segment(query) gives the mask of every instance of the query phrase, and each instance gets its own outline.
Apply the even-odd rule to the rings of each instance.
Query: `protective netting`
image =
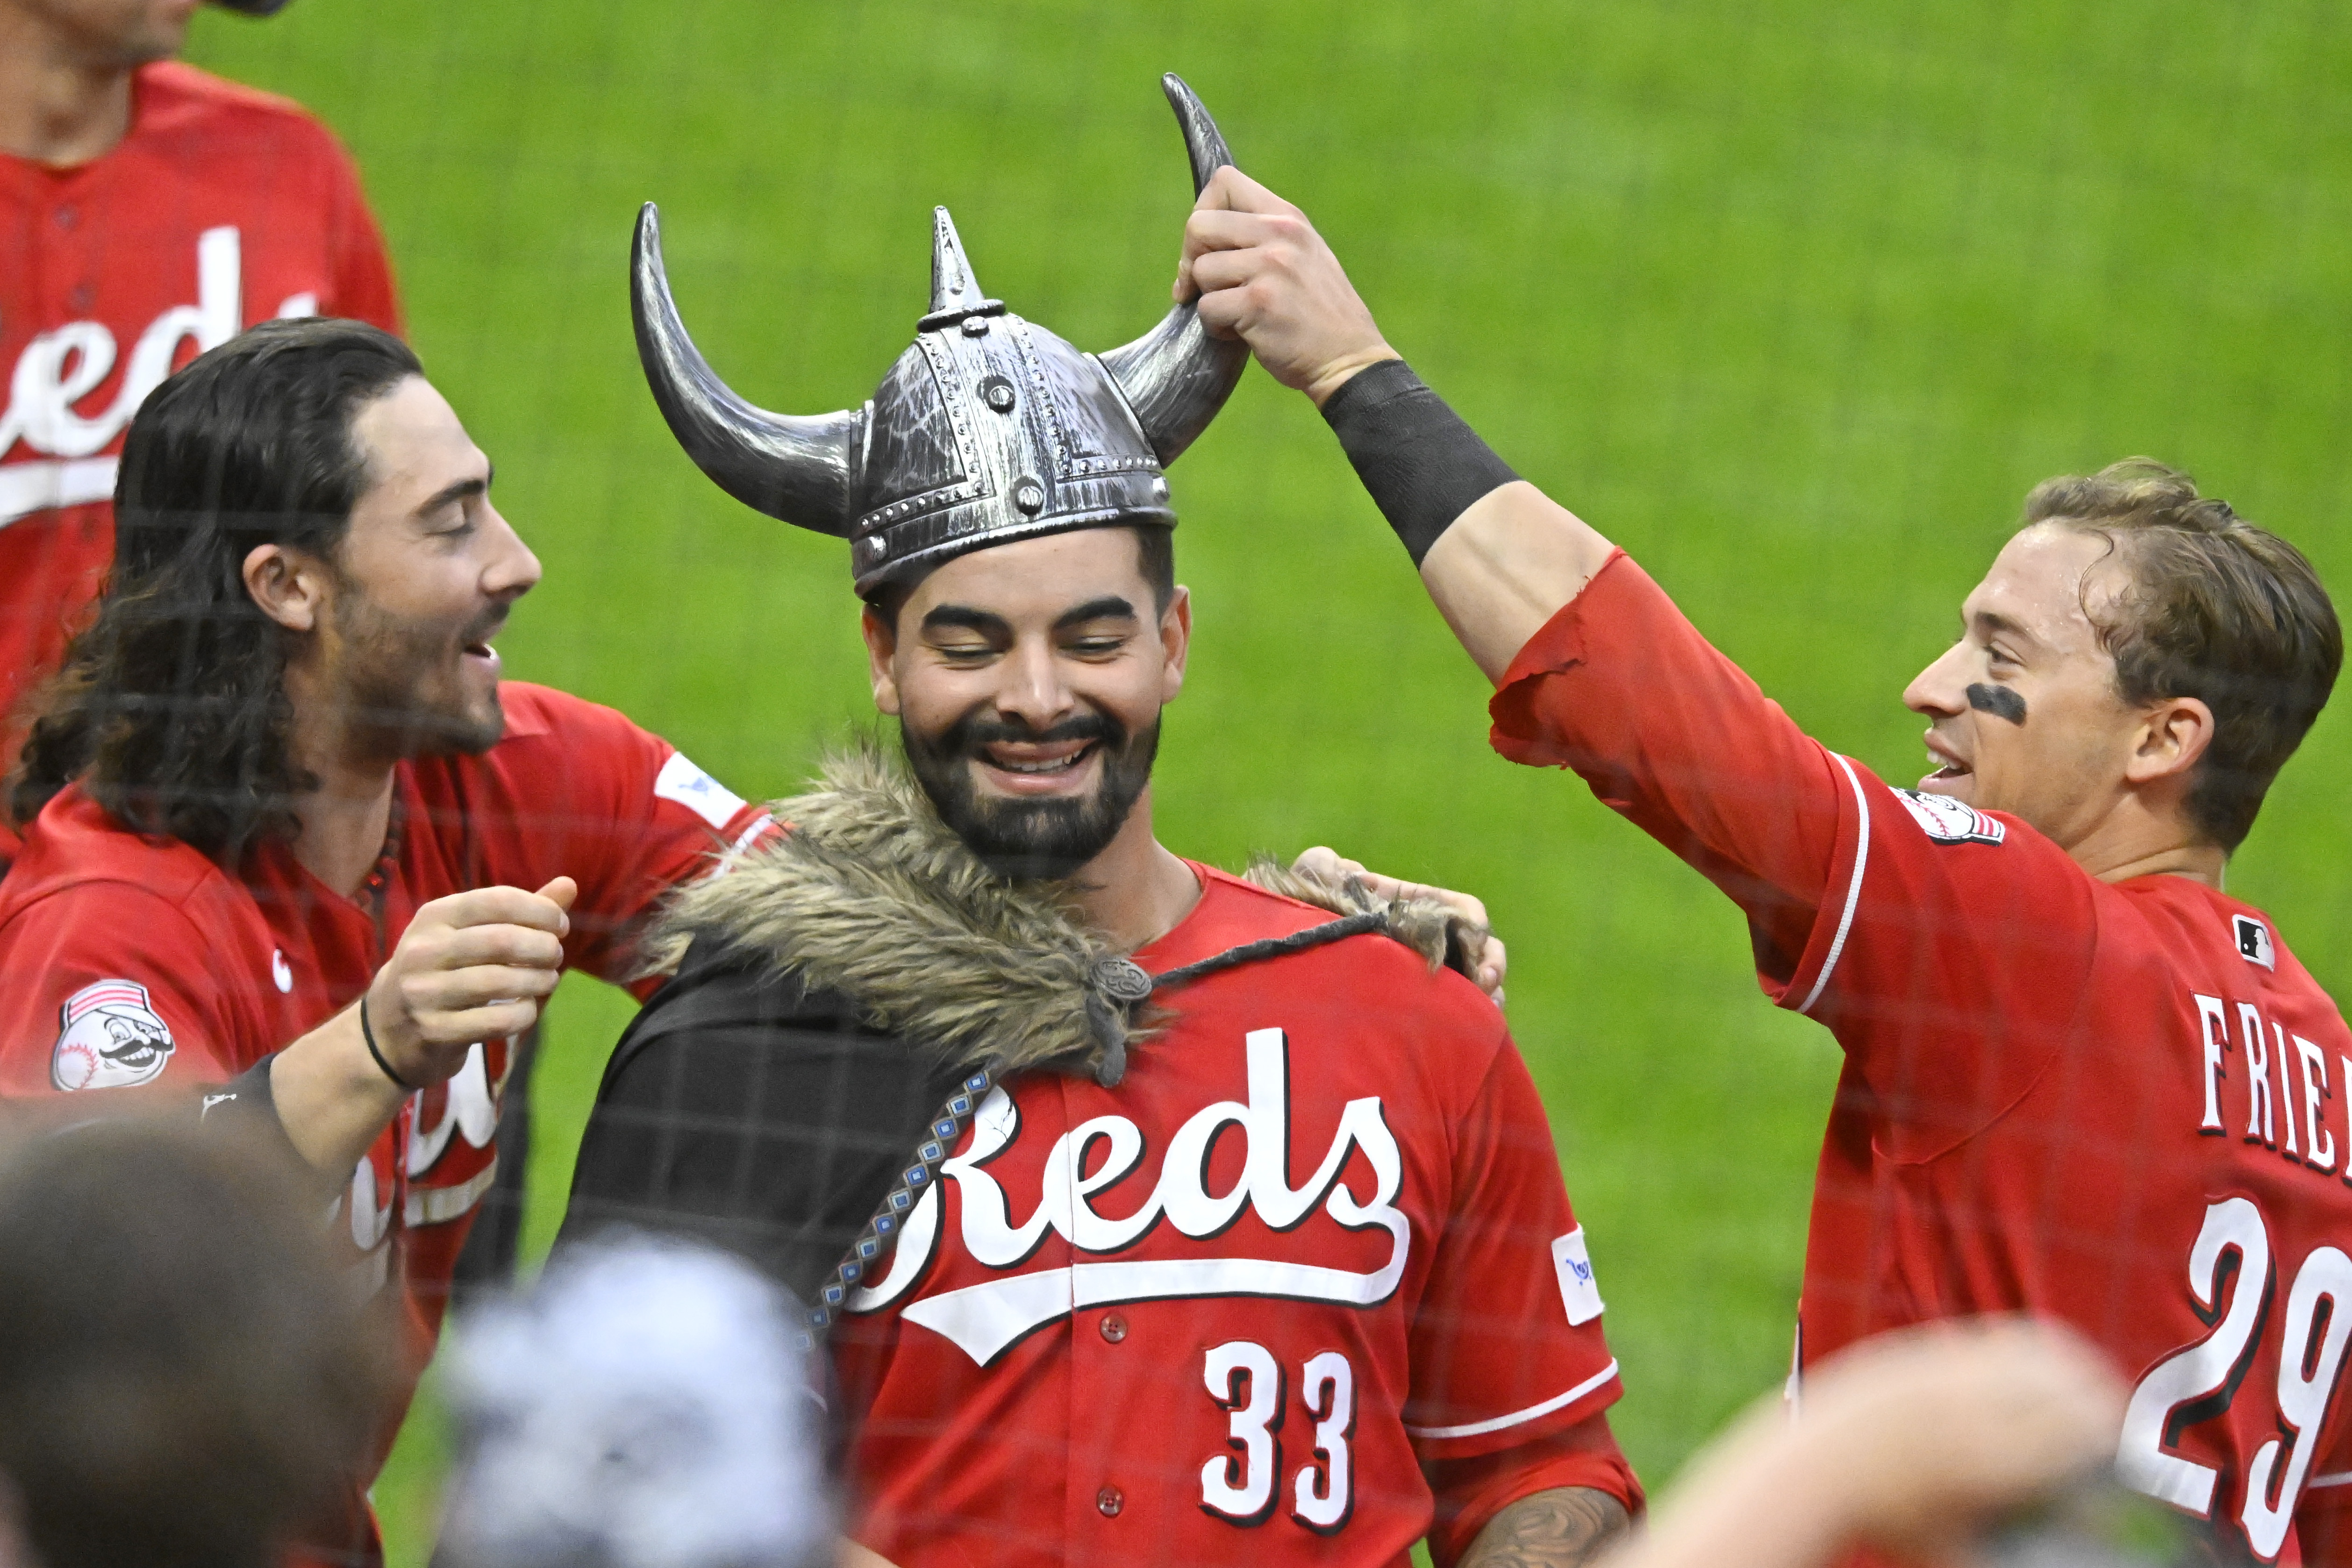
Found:
[[[864,399],[925,306],[929,207],[948,203],[987,291],[1088,350],[1134,338],[1164,308],[1187,189],[1157,74],[1181,70],[1217,113],[1241,164],[1314,217],[1394,342],[1519,471],[1623,544],[1810,732],[1897,781],[1916,774],[1918,721],[1898,704],[2035,480],[2145,451],[2180,465],[2347,583],[2352,308],[2352,21],[2333,5],[1578,4],[954,7],[753,3],[356,6],[302,0],[269,23],[202,16],[190,57],[310,105],[352,146],[389,240],[415,348],[499,469],[499,501],[547,567],[501,643],[509,672],[616,706],[748,798],[788,794],[870,703],[841,550],[737,507],[681,457],[644,390],[629,331],[625,261],[636,204],[658,200],[680,308],[722,375],[762,405],[814,413]],[[1811,1174],[1839,1059],[1828,1036],[1756,997],[1742,924],[1717,892],[1560,775],[1509,768],[1485,745],[1485,695],[1310,407],[1256,372],[1171,476],[1199,641],[1159,764],[1160,836],[1181,853],[1226,865],[1326,841],[1371,865],[1479,893],[1512,946],[1508,1017],[1550,1113],[1629,1392],[1612,1416],[1629,1456],[1654,1483],[1786,1368]],[[2231,875],[2324,984],[2347,985],[2343,721],[2328,717],[2288,768]],[[560,1218],[575,1139],[629,998],[575,980],[553,1007],[540,1072],[528,1253],[543,1252]],[[428,1396],[375,1492],[397,1563],[425,1560],[442,1455]]]

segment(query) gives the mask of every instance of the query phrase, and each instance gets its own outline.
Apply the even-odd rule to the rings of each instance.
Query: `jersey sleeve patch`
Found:
[[[2232,915],[2233,943],[2241,956],[2248,962],[2275,971],[2276,955],[2272,936],[2266,925],[2261,921],[2243,915]]]
[[[1568,1320],[1571,1326],[1581,1324],[1601,1315],[1604,1309],[1587,1249],[1583,1228],[1580,1226],[1552,1241],[1550,1250]]]
[[[704,820],[715,831],[723,831],[746,803],[681,753],[672,753],[658,772],[654,788],[655,795],[684,806]]]
[[[52,1084],[59,1091],[131,1086],[150,1082],[161,1073],[176,1047],[171,1030],[152,1007],[146,988],[127,979],[108,978],[86,986],[68,998],[60,1009],[61,1029],[52,1053]]]
[[[1896,787],[1893,791],[1929,839],[1939,843],[1978,842],[1997,845],[2004,841],[2005,824],[1980,812],[1966,803],[1943,795]]]

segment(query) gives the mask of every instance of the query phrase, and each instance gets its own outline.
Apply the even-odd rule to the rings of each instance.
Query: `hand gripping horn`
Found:
[[[771,517],[823,533],[845,538],[852,520],[852,498],[865,422],[864,411],[843,411],[813,417],[775,413],[751,405],[727,387],[696,348],[676,308],[663,264],[657,208],[650,202],[642,206],[632,247],[632,311],[640,359],[655,399],[680,445],[707,476],[735,498]]]
[[[1247,362],[1246,344],[1212,337],[1199,320],[1193,302],[1176,305],[1142,338],[1096,356],[1127,399],[1162,466],[1171,464],[1202,433],[1233,392]],[[1223,136],[1201,99],[1179,76],[1168,72],[1161,81],[1185,138],[1196,198],[1218,168],[1235,163]]]

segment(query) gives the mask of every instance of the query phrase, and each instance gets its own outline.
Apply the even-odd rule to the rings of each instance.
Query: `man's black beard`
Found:
[[[1131,735],[1107,715],[1083,715],[1038,733],[974,711],[934,738],[919,737],[900,718],[902,745],[915,777],[947,826],[996,874],[1013,880],[1057,880],[1070,876],[1101,852],[1118,834],[1149,782],[1160,731],[1160,720]],[[1100,755],[1099,784],[1089,797],[1026,800],[981,796],[971,765],[990,744],[1094,741]]]
[[[382,612],[363,595],[348,590],[335,601],[334,612],[346,650],[340,697],[346,706],[347,734],[367,754],[399,758],[480,754],[495,745],[503,734],[504,716],[494,686],[486,716],[468,711],[460,696],[436,705],[421,691],[434,671],[452,668],[453,638],[445,627],[406,621]],[[456,639],[456,646],[489,640],[506,620],[503,607],[487,615]]]

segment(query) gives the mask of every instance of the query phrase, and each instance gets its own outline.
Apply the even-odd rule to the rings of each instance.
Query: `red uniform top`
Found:
[[[771,820],[727,791],[666,743],[612,710],[551,690],[512,682],[501,685],[505,737],[485,754],[404,763],[395,770],[394,824],[383,859],[357,902],[318,883],[281,844],[265,848],[235,877],[184,843],[131,832],[73,786],[53,798],[26,832],[23,854],[0,887],[0,1092],[16,1096],[173,1081],[192,1086],[226,1081],[324,1021],[359,997],[422,903],[494,883],[535,889],[561,874],[580,883],[565,947],[568,965],[617,982],[630,975],[629,931],[662,893],[702,870],[715,852],[756,835]],[[403,1292],[413,1378],[428,1358],[446,1304],[451,1270],[495,1166],[495,1134],[509,1042],[478,1044],[457,1077],[412,1098],[357,1167],[345,1214],[354,1270]]]
[[[295,104],[169,62],[142,68],[134,76],[131,122],[124,141],[99,159],[62,169],[0,153],[0,363],[9,373],[0,429],[0,772],[12,766],[24,732],[17,703],[59,663],[69,628],[93,599],[113,554],[111,500],[121,438],[141,402],[170,371],[260,319],[320,313],[360,319],[400,330],[389,266],[348,155],[324,128]],[[15,853],[16,835],[0,822],[0,862]]]
[[[1496,1010],[1469,985],[1382,936],[1363,936],[1214,975],[1171,994],[1178,1021],[1136,1051],[1118,1088],[1067,1075],[1024,1074],[982,1103],[965,1145],[914,1213],[890,1267],[835,1328],[838,1368],[856,1432],[852,1533],[901,1568],[954,1564],[1402,1563],[1424,1533],[1446,1563],[1510,1500],[1554,1486],[1597,1487],[1636,1507],[1640,1491],[1598,1416],[1622,1392],[1580,1229],[1571,1214],[1542,1106]],[[1203,867],[1195,912],[1137,958],[1155,973],[1332,917]]]
[[[2178,875],[2101,883],[2021,821],[1886,784],[1811,740],[1702,638],[1633,562],[1618,556],[1517,654],[1492,702],[1495,747],[1511,759],[1575,768],[1601,797],[1706,874],[1747,911],[1766,993],[1832,1029],[1846,1056],[1817,1178],[1801,1313],[1800,1360],[1808,1364],[1873,1332],[1935,1318],[2023,1310],[2066,1320],[2105,1346],[2136,1386],[2117,1454],[2126,1481],[2243,1538],[2264,1561],[2293,1554],[2298,1508],[2306,1557],[2328,1562],[2329,1511],[2352,1501],[2352,1400],[2334,1397],[2352,1329],[2352,1033],[2259,910]]]

